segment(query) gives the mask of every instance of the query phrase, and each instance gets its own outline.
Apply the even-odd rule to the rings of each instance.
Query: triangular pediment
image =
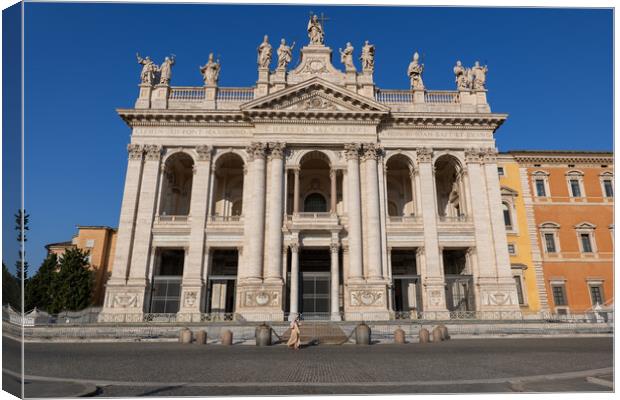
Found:
[[[339,86],[316,77],[307,81],[254,100],[242,106],[242,111],[250,112],[257,111],[294,112],[338,112],[387,113],[389,108],[369,98],[365,97]]]

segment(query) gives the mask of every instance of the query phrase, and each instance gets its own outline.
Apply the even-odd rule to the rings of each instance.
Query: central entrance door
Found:
[[[330,318],[330,281],[331,277],[330,270],[330,254],[328,249],[302,249],[300,256],[300,277],[301,281],[300,290],[300,310],[305,320],[317,320]]]

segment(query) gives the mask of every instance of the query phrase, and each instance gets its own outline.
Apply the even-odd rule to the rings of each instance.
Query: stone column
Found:
[[[182,291],[181,302],[177,320],[184,321],[199,321],[202,293],[205,283],[202,277],[203,263],[205,252],[205,233],[211,172],[211,162],[212,148],[208,146],[196,146],[197,157],[194,168],[194,177],[192,183],[192,188],[190,208],[190,242],[188,254],[187,265],[183,273]]]
[[[412,203],[411,214],[416,215],[418,214],[417,208],[418,210],[417,202],[418,204],[419,199],[416,192],[416,185],[415,172],[414,168],[411,167],[409,170],[409,174],[411,187],[411,193]]]
[[[387,250],[387,258],[388,274],[387,279],[388,277],[388,308],[390,312],[394,311],[393,299],[394,295],[393,296],[394,285],[392,271],[392,247],[388,245]]]
[[[442,318],[447,316],[447,311],[445,299],[444,281],[439,249],[438,242],[436,194],[432,161],[432,151],[427,148],[419,148],[417,151],[417,157],[420,185],[420,193],[421,197],[419,203],[421,207],[424,230],[424,264],[421,276],[424,287],[424,303],[425,311],[431,312],[428,315],[432,318]]]
[[[330,213],[332,214],[336,214],[337,200],[337,170],[331,168],[330,173]]]
[[[299,244],[296,242],[290,244],[291,254],[291,262],[290,301],[290,305],[289,320],[293,320],[297,316],[299,312],[299,308],[298,304],[299,300],[299,266],[298,262]]]
[[[293,215],[297,215],[299,214],[299,210],[300,184],[300,179],[299,175],[300,173],[300,169],[301,168],[297,167],[293,169],[294,173],[294,189],[293,210]]]
[[[107,282],[103,309],[99,317],[100,322],[113,322],[116,318],[123,319],[128,307],[140,313],[143,300],[139,302],[140,296],[144,295],[143,291],[128,294],[125,286],[131,260],[131,251],[135,228],[134,220],[138,203],[142,170],[143,146],[138,144],[129,144],[127,148],[128,154],[128,161],[120,217],[116,248],[111,278]],[[122,299],[132,299],[131,305]]]
[[[262,143],[254,143],[246,149],[249,155],[248,188],[251,194],[247,198],[252,200],[252,205],[248,205],[244,208],[248,211],[245,217],[244,226],[244,280],[255,283],[262,283],[265,216],[265,156],[266,146]]]
[[[337,242],[332,242],[330,246],[331,256],[331,291],[330,295],[331,305],[331,321],[337,321],[341,320],[339,309],[339,252],[340,246]]]
[[[269,220],[268,231],[266,236],[267,250],[265,277],[267,283],[282,284],[281,265],[282,260],[280,252],[282,248],[283,200],[283,153],[285,146],[283,143],[270,143],[269,145],[271,152],[269,156],[270,166],[269,211],[268,210]]]
[[[362,246],[360,185],[359,156],[360,144],[349,144],[345,146],[347,162],[348,208],[348,234],[349,256],[349,276],[347,277],[349,282],[360,282],[363,280],[362,271]]]
[[[379,281],[383,279],[382,272],[382,261],[381,250],[382,246],[380,225],[379,184],[378,178],[377,165],[378,148],[374,143],[364,144],[364,154],[363,158],[366,175],[366,194],[367,204],[366,215],[368,226],[367,242],[368,250],[368,258],[367,262],[369,276],[366,278],[373,281]]]

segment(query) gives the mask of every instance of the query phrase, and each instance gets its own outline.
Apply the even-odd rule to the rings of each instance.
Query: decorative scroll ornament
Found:
[[[142,145],[136,144],[128,144],[127,147],[128,154],[128,158],[131,160],[141,160],[143,155],[143,149]]]
[[[417,159],[418,163],[425,162],[430,162],[432,161],[432,157],[433,151],[429,148],[418,148],[416,152],[417,154]]]
[[[357,160],[359,156],[359,151],[361,147],[360,144],[354,143],[350,143],[352,144],[345,144],[344,149],[345,147],[345,156],[347,160]]]
[[[138,307],[138,296],[135,294],[121,293],[123,294],[117,294],[113,299],[112,303],[112,307],[128,308],[133,307]]]
[[[277,142],[273,142],[269,143],[270,154],[269,155],[269,159],[283,159],[286,146],[286,144],[285,143]]]
[[[160,159],[161,157],[162,150],[162,146],[160,145],[145,145],[145,149],[146,155],[145,159],[149,161],[156,161]]]
[[[211,160],[212,152],[212,147],[207,145],[200,145],[196,147],[196,151],[198,155],[198,160],[201,161],[209,161]]]
[[[291,252],[298,252],[299,248],[299,243],[297,242],[293,242],[289,244],[289,248],[291,249]]]
[[[358,290],[354,291],[351,291],[351,306],[378,306],[383,305],[383,294],[381,291],[365,290]]]

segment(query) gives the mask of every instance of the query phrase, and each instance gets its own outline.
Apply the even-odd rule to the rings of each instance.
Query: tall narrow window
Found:
[[[514,276],[515,283],[516,285],[518,300],[519,305],[524,305],[524,301],[523,290],[520,276]]]
[[[554,285],[556,286],[552,286],[553,299],[556,306],[562,306],[567,305],[566,300],[564,289],[564,285]]]
[[[554,234],[552,233],[546,233],[544,234],[546,249],[548,253],[554,253],[556,252],[556,248]]]
[[[604,187],[605,197],[609,198],[614,197],[613,190],[612,181],[608,179],[605,179],[603,182]]]
[[[536,179],[535,184],[536,182],[536,192],[538,197],[546,197],[545,184],[543,179]]]
[[[504,222],[507,229],[511,229],[512,227],[511,217],[509,205],[505,203],[502,203],[503,211]]]
[[[581,233],[580,235],[582,247],[582,251],[585,253],[592,253],[592,246],[591,241],[590,234],[586,233]]]
[[[594,285],[590,286],[590,292],[591,296],[592,304],[593,305],[599,304],[600,305],[604,304],[604,300],[601,286],[597,285]]]
[[[581,192],[580,187],[579,180],[575,179],[571,179],[570,181],[571,193],[572,197],[581,197]]]

